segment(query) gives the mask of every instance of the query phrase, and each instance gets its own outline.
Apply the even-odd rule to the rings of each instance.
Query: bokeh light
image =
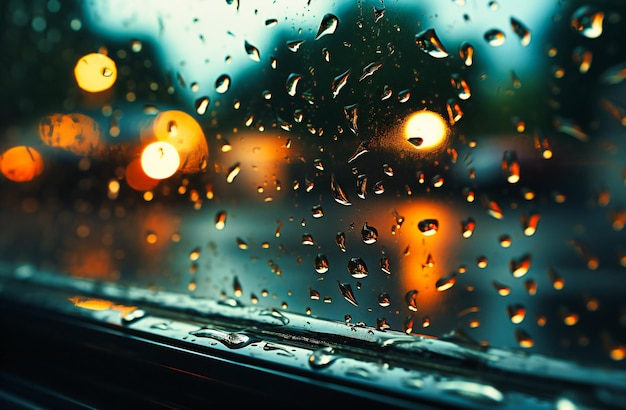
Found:
[[[444,143],[448,133],[448,129],[446,124],[442,117],[436,113],[428,110],[423,110],[412,115],[407,122],[405,126],[405,136],[408,142],[418,149],[423,150],[429,150],[438,147]]]
[[[30,181],[42,173],[44,168],[43,160],[40,154],[34,148],[26,146],[17,146],[9,149],[0,156],[0,170],[5,177],[15,182],[25,182]]]
[[[180,158],[179,154],[174,146],[166,142],[156,142],[146,146],[141,155],[141,166],[146,175],[151,178],[159,180],[169,178],[177,171],[180,164]]]
[[[84,56],[79,59],[74,69],[75,78],[79,87],[85,91],[93,93],[105,91],[112,87],[117,78],[117,68],[115,63],[112,59],[105,55],[96,53],[92,53]]]

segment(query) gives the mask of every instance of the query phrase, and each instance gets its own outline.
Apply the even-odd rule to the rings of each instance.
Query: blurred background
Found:
[[[322,318],[517,349],[623,369],[626,352],[626,268],[625,51],[623,2],[450,0],[425,2],[397,1],[218,1],[73,2],[10,0],[2,4],[2,74],[0,124],[0,262],[5,271],[27,266],[43,272],[217,300],[234,297],[244,304],[264,306]]]

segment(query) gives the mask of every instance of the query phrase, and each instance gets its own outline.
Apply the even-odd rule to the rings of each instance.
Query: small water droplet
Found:
[[[424,316],[422,320],[422,328],[428,328],[430,326],[431,322],[431,320],[429,316]]]
[[[376,242],[378,237],[378,233],[377,229],[373,227],[368,225],[367,222],[365,222],[362,229],[361,233],[362,239],[365,244],[372,244]]]
[[[227,217],[227,213],[225,211],[221,211],[216,214],[215,219],[215,225],[216,229],[220,230],[224,229]]]
[[[525,236],[533,236],[535,233],[539,222],[541,217],[539,213],[535,212],[531,212],[528,216],[524,215],[521,216],[521,225],[523,232]]]
[[[123,312],[121,316],[121,320],[123,325],[128,325],[141,319],[145,317],[147,313],[143,310],[134,308],[135,309],[130,309]]]
[[[405,295],[405,299],[404,297],[407,306],[409,310],[414,311],[418,311],[417,300],[418,291],[416,290],[409,290]]]
[[[377,298],[379,306],[383,307],[387,307],[391,305],[391,302],[390,297],[388,293],[380,293]]]
[[[199,259],[201,250],[199,249],[201,248],[197,247],[192,250],[189,256],[189,259],[192,261],[196,261]]]
[[[205,328],[195,331],[188,332],[192,335],[198,337],[210,338],[218,341],[227,347],[233,349],[239,349],[261,340],[241,332],[236,332],[230,333],[221,331],[214,329]]]
[[[326,256],[325,255],[320,253],[315,258],[314,263],[314,267],[317,273],[320,274],[325,274],[329,269],[329,264]]]
[[[325,14],[321,22],[317,33],[315,37],[315,41],[326,35],[332,35],[336,30],[338,26],[339,21],[336,15],[330,14]]]
[[[140,52],[142,49],[142,42],[139,40],[132,40],[131,43],[131,50],[136,53]]]
[[[380,260],[379,266],[383,272],[389,275],[391,274],[389,257],[387,255],[383,255]]]
[[[367,176],[364,174],[362,174],[357,177],[356,186],[357,184],[357,196],[361,199],[366,199],[367,193]]]
[[[403,103],[405,103],[410,100],[411,94],[409,89],[404,89],[406,90],[399,91],[397,96],[398,102]],[[410,137],[408,141],[413,143]],[[417,146],[421,145],[421,143],[420,143],[415,146]],[[420,138],[419,138],[417,139],[422,139]]]
[[[241,170],[241,166],[239,162],[237,162],[230,168],[226,179],[227,183],[232,183],[240,172]]]
[[[373,192],[377,195],[383,194],[385,190],[384,186],[383,181],[379,181],[377,182],[376,182],[373,188]]]
[[[497,47],[502,45],[505,43],[506,37],[504,33],[500,30],[496,29],[492,29],[488,31],[484,34],[484,38],[490,46]]]
[[[469,218],[461,222],[461,228],[462,236],[465,238],[470,238],[473,234],[476,226],[476,222],[471,218]]]
[[[314,240],[312,235],[308,233],[304,233],[302,236],[301,244],[307,246],[314,246],[315,244]]]
[[[514,184],[520,181],[520,165],[518,160],[516,151],[504,151],[502,161],[502,171],[505,176],[508,183]]]
[[[571,27],[578,33],[587,38],[594,39],[599,37],[603,31],[604,12],[601,11],[591,6],[582,6],[575,11],[572,15],[571,22]]]
[[[493,281],[492,284],[500,296],[508,296],[511,292],[511,288],[503,284]]]
[[[289,51],[293,52],[297,52],[302,44],[306,41],[304,40],[295,40],[291,41],[287,41],[286,45]]]
[[[331,174],[331,180],[330,185],[331,191],[336,202],[340,204],[345,206],[352,205],[347,196],[339,184],[335,179],[334,174]]]
[[[460,74],[452,74],[451,79],[451,83],[457,92],[458,98],[462,100],[468,100],[471,96],[471,91],[469,86],[465,79],[461,78]]]
[[[508,235],[502,235],[498,238],[500,246],[504,247],[502,248],[507,248],[511,246],[512,241],[510,236]]]
[[[358,302],[357,302],[353,292],[350,285],[346,283],[347,284],[344,284],[337,280],[337,282],[340,292],[345,299],[347,301],[353,305],[357,307],[358,307]]]
[[[292,96],[292,97],[296,95],[297,91],[297,86],[302,77],[300,74],[293,73],[288,76],[288,78],[286,82],[286,87],[288,95]],[[299,123],[300,121],[295,120]]]
[[[503,214],[501,208],[496,201],[492,200],[491,201],[488,197],[484,196],[483,199],[482,204],[483,202],[483,207],[486,209],[488,214],[496,219],[503,219]]]
[[[266,19],[265,23],[266,27],[272,27],[276,25],[277,25],[278,21],[277,19],[273,18],[269,19]]]
[[[245,46],[245,50],[250,59],[256,62],[260,62],[261,59],[259,49],[247,41],[245,41],[244,46]]]
[[[330,62],[330,52],[327,48],[323,48],[322,50],[322,54],[323,58],[326,62]]]
[[[335,242],[342,252],[346,252],[345,239],[345,233],[343,232],[339,232],[336,234],[335,241]]]
[[[223,74],[216,80],[215,85],[216,91],[219,93],[225,93],[229,90],[231,82],[231,80],[229,76],[225,74]]]
[[[457,277],[456,272],[454,272],[450,274],[443,277],[438,280],[437,281],[435,286],[437,290],[441,292],[449,289],[453,287],[456,282]]]
[[[372,75],[381,67],[382,67],[382,62],[372,62],[363,68],[361,76],[359,78],[359,82]]]
[[[393,177],[394,173],[393,169],[390,165],[385,163],[384,165],[383,163],[383,171],[387,176],[392,177]]]
[[[519,38],[522,46],[525,47],[529,45],[531,40],[531,35],[530,31],[522,22],[515,18],[511,16],[510,21],[512,29]]]
[[[356,257],[352,257],[348,263],[347,269],[351,276],[357,279],[360,279],[368,276],[368,271],[367,267],[365,263],[362,258]]]
[[[403,331],[408,334],[409,334],[413,333],[414,324],[414,320],[413,315],[408,315],[403,322]]]
[[[165,322],[161,323],[157,323],[150,326],[151,329],[156,329],[166,331],[166,330],[170,330],[170,326],[166,323]]]
[[[518,259],[512,259],[509,264],[510,270],[514,277],[520,278],[527,274],[530,268],[531,264],[531,254],[526,254]]]
[[[463,42],[460,47],[459,50],[459,54],[460,58],[464,61],[465,66],[473,66],[474,47],[470,44],[466,42]]]
[[[194,107],[198,115],[204,115],[206,112],[210,102],[209,98],[206,96],[199,98],[195,100],[194,105]]]
[[[332,80],[331,85],[332,96],[334,100],[337,96],[338,96],[342,88],[346,85],[351,72],[351,70],[349,69],[337,76]]]
[[[521,348],[532,348],[534,344],[534,340],[532,338],[527,332],[521,329],[516,329],[515,333],[515,337]]]
[[[509,316],[511,321],[513,324],[517,324],[521,323],[524,319],[526,314],[526,310],[524,306],[520,304],[511,304],[507,306],[507,312]]]
[[[426,236],[431,236],[436,234],[439,228],[439,224],[438,220],[434,219],[425,219],[418,222],[418,228],[421,233]]]
[[[335,354],[335,350],[329,346],[318,349],[311,353],[308,360],[311,367],[315,369],[319,369],[327,367],[333,363],[339,356]]]
[[[457,123],[462,118],[464,114],[461,107],[459,103],[453,99],[449,99],[446,104],[446,109],[450,123],[453,125]]]
[[[444,58],[448,56],[448,54],[444,46],[438,37],[434,29],[428,29],[419,33],[415,37],[415,41],[422,51],[430,55],[435,58]]]
[[[460,380],[447,380],[437,382],[434,386],[445,394],[451,394],[460,396],[480,402],[491,403],[502,403],[504,400],[504,395],[501,391],[490,385],[475,382]]]

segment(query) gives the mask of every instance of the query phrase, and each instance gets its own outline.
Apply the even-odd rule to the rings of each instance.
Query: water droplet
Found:
[[[473,235],[475,227],[476,227],[476,222],[471,218],[469,218],[461,222],[461,228],[462,236],[465,238],[469,238]]]
[[[500,296],[508,296],[511,292],[511,288],[505,285],[494,281],[492,284]]]
[[[578,33],[587,38],[594,39],[599,37],[603,31],[604,12],[598,10],[591,6],[582,6],[575,11],[572,15],[571,22],[571,27]]]
[[[315,258],[314,263],[314,267],[317,273],[320,274],[324,274],[329,270],[329,266],[327,258],[325,255],[320,253]]]
[[[388,293],[380,293],[378,296],[378,302],[379,306],[383,307],[387,307],[391,305],[390,297]]]
[[[321,22],[317,33],[315,37],[315,41],[326,35],[332,35],[336,30],[338,26],[339,20],[335,15],[331,14],[325,14]]]
[[[359,78],[359,82],[372,75],[382,66],[382,62],[372,62],[363,68],[361,76]]]
[[[312,217],[317,219],[323,217],[324,215],[321,205],[317,205],[313,206],[311,211]]]
[[[346,283],[347,284],[342,284],[341,282],[337,280],[337,282],[340,292],[345,299],[350,303],[355,306],[358,307],[358,302],[357,302],[353,292],[350,285]]]
[[[414,324],[414,320],[413,315],[408,315],[403,322],[403,331],[407,334],[409,334],[413,333]]]
[[[278,20],[274,18],[271,19],[267,19],[265,22],[266,27],[272,27],[278,24]]]
[[[228,184],[232,183],[237,176],[240,172],[241,170],[241,166],[239,162],[238,162],[232,166],[229,170],[226,180]]]
[[[515,333],[515,337],[520,346],[520,347],[527,348],[532,348],[534,344],[534,342],[530,335],[525,331],[521,329],[516,329]]]
[[[194,105],[194,107],[198,115],[204,115],[206,112],[210,102],[209,98],[206,96],[199,98],[195,100]]]
[[[409,89],[406,89],[399,92],[398,93],[397,97],[399,102],[401,103],[405,103],[410,100],[411,94]],[[408,142],[412,142],[410,138]],[[421,143],[417,145],[417,146],[421,145]]]
[[[487,211],[488,214],[496,219],[503,219],[503,214],[501,209],[497,202],[494,201],[485,196],[482,202],[484,207]]]
[[[513,324],[517,324],[521,323],[524,319],[525,318],[526,310],[524,306],[520,304],[511,304],[507,306],[507,312]]]
[[[588,72],[591,66],[593,56],[593,52],[581,46],[574,48],[572,56],[574,63],[578,68],[580,73],[584,74]]]
[[[361,199],[366,199],[367,191],[367,176],[364,174],[362,174],[357,177],[356,186],[357,184],[357,196]]]
[[[319,300],[320,298],[320,293],[315,290],[311,288],[309,288],[309,295],[311,300]]]
[[[339,184],[335,179],[334,174],[332,174],[331,177],[330,187],[335,201],[342,205],[349,206],[347,205],[352,205],[347,196]]]
[[[240,282],[237,276],[235,276],[233,280],[233,287],[234,295],[237,297],[241,297],[242,293],[242,287]]]
[[[507,248],[511,246],[512,240],[511,242],[511,237],[508,235],[502,235],[498,238],[500,246],[504,247],[502,248]]]
[[[529,45],[531,40],[531,35],[530,31],[522,22],[515,18],[511,17],[510,21],[512,29],[516,34],[519,38],[522,46],[525,47]]]
[[[465,66],[473,66],[474,47],[470,44],[466,42],[463,42],[460,46],[459,50],[459,54],[460,58],[464,61]]]
[[[225,211],[221,211],[216,214],[215,219],[215,225],[216,229],[220,230],[224,229],[227,217],[227,213]]]
[[[533,211],[529,216],[523,215],[521,217],[521,225],[523,232],[525,236],[532,236],[535,234],[539,221],[541,217],[539,213]]]
[[[322,50],[322,54],[323,58],[326,62],[330,62],[330,52],[327,48],[323,48]]]
[[[373,192],[378,195],[383,194],[385,190],[384,186],[383,181],[379,181],[377,182],[376,182],[373,188]]]
[[[484,34],[484,38],[490,46],[497,47],[503,45],[506,39],[506,37],[504,33],[500,30],[496,29],[491,29]]]
[[[304,233],[302,236],[301,244],[307,246],[314,246],[315,244],[314,240],[311,234],[307,233]]]
[[[387,255],[383,255],[380,260],[379,266],[383,272],[389,275],[391,274],[390,266],[390,262],[388,257]]]
[[[150,326],[151,329],[156,329],[165,331],[171,329],[170,327],[167,323],[163,322],[164,323],[157,323]]]
[[[362,239],[365,244],[372,244],[376,242],[378,237],[378,233],[377,229],[373,227],[368,225],[367,222],[365,222],[362,229],[361,233]]]
[[[358,108],[357,104],[351,104],[353,105],[345,106],[344,109],[344,113],[347,120],[350,128],[352,132],[356,135],[358,135],[358,123],[357,125],[358,115],[357,108]]]
[[[319,369],[327,367],[333,363],[339,356],[335,354],[334,348],[330,347],[323,347],[312,352],[310,356],[308,361],[310,366],[315,369]]]
[[[331,85],[332,96],[334,100],[338,95],[343,87],[346,85],[351,72],[351,70],[349,69],[337,76],[332,80]]]
[[[438,280],[437,281],[435,286],[437,290],[441,292],[449,289],[453,287],[456,281],[457,276],[455,271],[452,273],[443,277]]]
[[[434,188],[439,188],[443,186],[444,182],[444,178],[440,175],[436,174],[432,179],[432,184]],[[419,182],[422,183],[424,182]]]
[[[449,120],[452,125],[456,124],[463,116],[464,114],[460,106],[460,104],[453,99],[448,99],[446,106],[446,112],[447,110]]]
[[[431,320],[429,316],[424,316],[422,320],[422,327],[424,328],[428,328],[430,326],[431,322]]]
[[[444,46],[438,37],[434,29],[428,29],[419,33],[415,37],[415,41],[422,51],[430,55],[435,58],[444,58],[448,56],[448,54]]]
[[[335,242],[342,252],[346,252],[345,239],[345,233],[343,232],[339,232],[336,234],[335,241]]]
[[[416,290],[411,290],[406,293],[404,298],[407,306],[409,310],[413,311],[417,311],[418,310],[417,303],[417,299],[418,291]]]
[[[514,277],[520,278],[527,274],[530,268],[531,264],[531,254],[526,254],[518,259],[512,259],[509,264],[510,270]]]
[[[286,44],[287,48],[292,52],[297,52],[302,44],[306,41],[304,40],[294,40],[292,41],[288,41]]]
[[[251,60],[258,62],[260,62],[260,53],[258,49],[247,41],[244,42],[245,50]]]
[[[233,349],[239,349],[261,340],[242,332],[236,332],[230,333],[212,329],[206,328],[189,332],[192,336],[210,338],[216,340],[223,344],[227,347]]]
[[[449,394],[456,395],[477,401],[487,403],[502,403],[504,400],[504,395],[501,391],[490,385],[475,382],[460,380],[447,380],[437,382],[434,386],[445,394]]]
[[[239,249],[243,250],[247,250],[248,249],[248,245],[243,239],[238,237],[237,239],[236,237],[236,242]]]
[[[292,97],[296,95],[297,91],[297,86],[302,77],[300,74],[293,73],[288,76],[286,83],[286,85],[287,93]],[[302,120],[298,121],[297,120],[295,121],[299,122]]]
[[[502,171],[506,178],[507,182],[513,184],[519,182],[520,178],[520,165],[518,160],[516,151],[504,151],[502,161]]]
[[[216,91],[219,93],[225,93],[229,90],[231,82],[231,80],[229,76],[225,74],[223,74],[216,80],[215,85]]]
[[[201,250],[200,249],[199,247],[192,250],[189,256],[189,259],[192,261],[196,261],[199,259]]]
[[[374,23],[376,23],[380,21],[384,16],[385,12],[386,9],[383,7],[381,8],[375,7],[373,8],[374,16]]]
[[[365,263],[362,258],[356,257],[352,257],[348,263],[347,269],[351,276],[357,279],[364,278],[368,276],[368,271],[367,267]]]
[[[146,315],[145,311],[138,309],[135,308],[131,308],[122,312],[121,318],[122,324],[127,325],[128,325],[141,319],[145,317]]]
[[[571,120],[560,117],[556,117],[554,121],[554,125],[557,131],[564,133],[577,139],[582,142],[587,142],[589,139],[588,135],[582,130],[582,127]]]
[[[431,236],[436,234],[439,228],[439,224],[438,220],[434,219],[425,219],[418,222],[418,228],[421,233],[426,236]]]
[[[136,53],[140,52],[142,49],[142,42],[139,40],[132,40],[131,43],[131,50]]]
[[[261,96],[266,100],[270,100],[272,98],[272,94],[270,90],[264,90],[263,92],[262,90]]]
[[[561,275],[560,275],[551,267],[549,267],[548,272],[548,274],[549,278],[552,283],[555,290],[562,290],[564,286],[564,280]]]
[[[383,163],[383,171],[387,176],[392,177],[393,177],[394,173],[393,169],[390,165],[385,163],[384,165]]]
[[[459,99],[464,100],[468,100],[471,96],[471,91],[466,81],[462,78],[461,78],[459,74],[452,74],[451,79],[451,83],[457,92]]]

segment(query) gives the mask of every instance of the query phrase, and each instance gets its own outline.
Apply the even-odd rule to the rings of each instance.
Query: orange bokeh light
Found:
[[[117,70],[115,62],[110,58],[104,54],[92,53],[84,56],[79,59],[74,69],[75,78],[79,87],[85,91],[93,93],[105,91],[113,86],[117,78]]]
[[[159,141],[167,143],[174,147],[180,156],[180,164],[178,169],[183,173],[194,173],[205,170],[207,166],[208,156],[208,147],[206,139],[201,127],[195,119],[185,112],[174,110],[162,112],[147,126],[142,129],[141,134],[141,141],[146,145],[150,143]]]
[[[160,141],[158,142],[154,142],[146,146],[143,151],[141,157],[141,168],[148,177],[159,180],[169,178],[179,169],[180,163],[180,158],[179,154],[172,144],[166,142]]]
[[[17,146],[9,149],[0,156],[0,170],[5,177],[16,182],[25,182],[30,181],[42,173],[44,168],[43,160],[40,154],[34,148],[26,146]]]
[[[125,175],[127,184],[132,188],[138,191],[148,191],[152,189],[159,184],[159,180],[151,178],[147,175],[145,173],[142,168],[140,159],[136,158],[130,162],[126,168]]]
[[[85,115],[78,113],[71,114],[55,114],[45,117],[41,122],[39,128],[40,139],[47,145],[64,149],[78,155],[85,156],[101,151],[100,140],[100,131],[97,123],[91,118]]]

